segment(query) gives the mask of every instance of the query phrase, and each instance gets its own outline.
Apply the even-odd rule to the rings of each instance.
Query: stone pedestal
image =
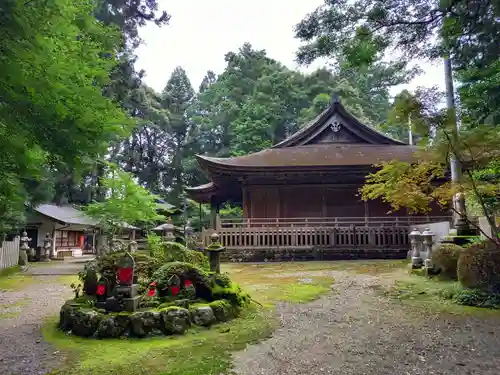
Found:
[[[133,312],[134,312],[138,309],[140,300],[141,300],[141,296],[133,296],[135,297],[127,298],[123,298],[122,300],[124,311]]]

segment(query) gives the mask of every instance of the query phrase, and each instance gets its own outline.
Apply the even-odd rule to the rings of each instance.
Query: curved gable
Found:
[[[391,138],[383,134],[369,126],[362,123],[346,110],[339,100],[335,98],[332,102],[331,106],[304,127],[283,141],[273,146],[275,148],[293,147],[317,144],[334,144],[338,143],[351,144],[398,145],[404,145],[406,144]]]

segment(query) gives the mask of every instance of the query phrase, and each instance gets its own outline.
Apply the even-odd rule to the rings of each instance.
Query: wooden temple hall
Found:
[[[358,190],[364,183],[366,175],[375,170],[374,164],[395,159],[408,162],[415,161],[415,147],[390,138],[363,124],[347,111],[338,99],[334,98],[329,108],[288,138],[266,150],[239,157],[219,158],[197,155],[198,161],[210,180],[208,184],[188,188],[189,195],[198,202],[211,204],[213,212],[212,228],[204,231],[202,235],[205,243],[209,243],[211,234],[215,231],[219,234],[223,245],[232,253],[260,252],[266,259],[278,253],[281,259],[291,258],[298,259],[325,259],[367,257],[405,257],[409,248],[408,235],[412,225],[430,222],[451,221],[451,214],[435,208],[430,216],[411,216],[404,210],[389,214],[390,207],[382,201],[361,201]],[[242,219],[219,219],[218,209],[221,204],[228,201],[241,204],[243,211]]]

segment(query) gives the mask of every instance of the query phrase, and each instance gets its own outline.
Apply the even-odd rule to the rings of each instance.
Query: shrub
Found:
[[[201,269],[189,263],[177,262],[170,263],[166,263],[153,273],[152,279],[156,282],[157,286],[156,285],[160,298],[168,295],[169,282],[175,274],[180,280],[182,286],[186,280],[190,280],[194,285],[196,292],[196,297],[201,298],[208,301],[212,301],[212,281],[207,273]]]
[[[477,289],[465,289],[457,293],[454,297],[454,301],[461,305],[487,308],[498,309],[500,308],[500,294],[493,292],[488,292],[483,290]]]
[[[432,263],[440,270],[440,274],[446,278],[457,279],[457,266],[458,260],[463,248],[457,245],[448,243],[442,243],[432,254]]]
[[[154,258],[142,252],[135,252],[131,254],[135,262],[135,274],[139,281],[149,280],[155,270],[159,268],[161,264]],[[103,255],[97,258],[97,269],[100,274],[116,274],[118,261],[127,253],[124,252],[116,252]]]
[[[459,281],[464,287],[472,289],[490,290],[495,292],[500,290],[500,249],[497,244],[486,240],[485,242],[470,246],[461,253],[458,263],[457,272]]]
[[[159,244],[155,241],[151,241],[150,253],[154,254],[154,258],[161,264],[175,262],[179,262],[190,263],[204,270],[209,270],[209,262],[207,257],[203,253],[194,250],[190,250],[182,244],[175,242],[163,242]]]

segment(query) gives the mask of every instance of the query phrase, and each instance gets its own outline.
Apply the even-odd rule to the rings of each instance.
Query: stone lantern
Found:
[[[52,239],[49,233],[46,233],[44,240],[43,249],[42,253],[41,260],[48,261],[50,260],[50,256],[52,251]]]
[[[225,251],[225,247],[223,247],[219,241],[219,236],[216,232],[211,235],[211,244],[205,249],[208,254],[210,265],[210,270],[213,272],[220,273],[220,253]]]
[[[21,266],[25,266],[27,265],[29,256],[31,255],[30,252],[29,242],[32,240],[28,237],[26,231],[23,231],[20,239],[19,264]]]
[[[421,268],[423,263],[421,257],[420,252],[422,244],[422,236],[420,232],[419,232],[417,228],[415,228],[409,235],[410,239],[412,254],[411,260],[412,268]]]
[[[432,245],[433,247],[435,241],[434,240],[435,233],[431,232],[429,228],[425,228],[425,231],[421,234],[422,238],[423,244],[425,247],[427,252],[427,256],[424,263],[426,268],[433,268],[431,259],[432,257]]]

